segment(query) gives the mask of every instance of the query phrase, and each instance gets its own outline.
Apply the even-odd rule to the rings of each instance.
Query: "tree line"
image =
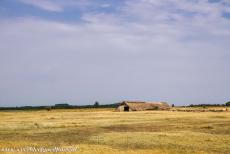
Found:
[[[212,107],[225,106],[230,106],[230,101],[228,102],[227,102],[223,104],[190,104],[189,107],[203,107],[207,106],[208,107]]]
[[[60,109],[76,109],[93,108],[114,108],[118,107],[119,103],[110,104],[106,104],[100,105],[99,102],[96,101],[93,105],[69,105],[68,103],[56,104],[52,106],[28,106],[12,107],[0,107],[0,110],[42,110],[46,109],[44,110]]]

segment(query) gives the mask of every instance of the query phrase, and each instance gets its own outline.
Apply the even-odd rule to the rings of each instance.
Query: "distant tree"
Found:
[[[172,107],[174,107],[174,104],[172,104]]]
[[[230,106],[230,101],[225,103],[227,105],[225,106]]]
[[[94,107],[98,107],[99,106],[99,102],[97,101],[95,101],[94,106]]]

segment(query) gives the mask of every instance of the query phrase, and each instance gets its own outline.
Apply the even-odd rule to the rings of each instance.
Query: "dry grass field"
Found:
[[[18,148],[31,146],[36,147],[76,147],[80,150],[74,153],[85,154],[147,154],[162,153],[166,154],[183,153],[195,154],[193,153],[225,154],[230,153],[230,112],[191,112],[153,111],[131,112],[114,112],[113,109],[86,109],[82,110],[77,110],[28,111],[0,111],[0,148]],[[5,153],[15,153],[13,152],[2,152]],[[16,152],[19,154],[23,152]]]

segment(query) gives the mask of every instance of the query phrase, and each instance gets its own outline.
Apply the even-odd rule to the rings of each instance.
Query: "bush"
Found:
[[[94,108],[95,106],[96,108],[99,107],[99,102],[97,100],[94,104]]]
[[[227,105],[225,106],[230,106],[230,101],[225,103]]]

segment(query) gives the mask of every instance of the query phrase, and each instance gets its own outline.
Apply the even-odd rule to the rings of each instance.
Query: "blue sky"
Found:
[[[81,17],[84,13],[88,12],[97,13],[115,13],[118,8],[125,2],[123,1],[117,1],[111,0],[113,1],[103,0],[92,1],[84,0],[67,0],[66,2],[59,0],[50,1],[48,0],[2,0],[0,1],[1,9],[1,17],[5,18],[20,17],[29,17],[31,16],[38,17],[49,20],[53,20],[65,22],[74,22],[81,21]]]
[[[223,103],[230,100],[229,96],[230,88],[230,44],[230,1],[226,0],[64,0],[0,0],[0,106],[43,105],[51,105],[57,103],[67,102],[71,104],[93,104],[95,100],[103,104],[118,102],[124,100],[165,101],[179,105],[205,103]]]

